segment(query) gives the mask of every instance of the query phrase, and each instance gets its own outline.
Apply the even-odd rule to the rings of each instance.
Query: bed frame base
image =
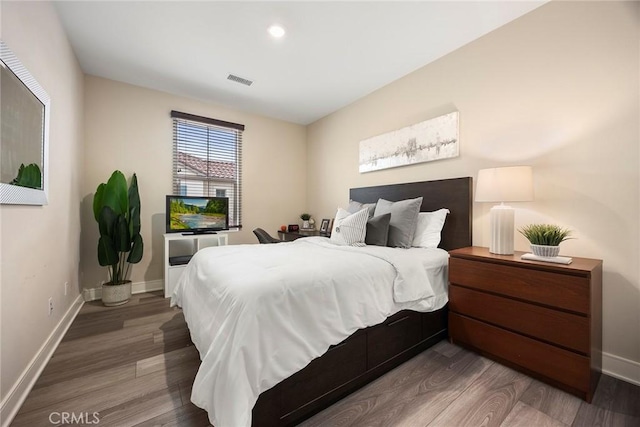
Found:
[[[432,313],[419,313],[411,311],[403,311],[395,314],[379,325],[357,331],[342,343],[329,349],[325,354],[309,363],[305,368],[261,394],[253,410],[253,426],[289,426],[294,425],[322,410],[447,337],[447,306]],[[424,197],[419,211],[428,212],[443,208],[450,210],[441,234],[440,248],[447,250],[470,246],[472,241],[472,177],[458,178],[357,188],[350,189],[349,198],[364,203],[375,203],[380,198],[393,201],[419,197]]]
[[[395,314],[379,325],[357,331],[345,341],[331,348],[323,357],[316,359],[303,369],[265,392],[261,394],[253,410],[253,426],[259,427],[292,426],[312,416],[408,360],[447,337],[447,307],[430,313],[419,313],[405,310]]]

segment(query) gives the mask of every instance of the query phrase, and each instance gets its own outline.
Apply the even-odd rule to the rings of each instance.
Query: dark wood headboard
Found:
[[[451,250],[472,245],[472,177],[467,177],[459,178],[397,184],[350,189],[350,199],[363,203],[375,203],[380,198],[392,201],[414,198],[422,196],[423,200],[420,211],[426,212],[446,208],[450,210],[442,231],[440,247],[446,250]]]

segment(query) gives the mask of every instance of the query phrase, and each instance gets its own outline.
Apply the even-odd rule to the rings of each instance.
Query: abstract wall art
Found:
[[[455,157],[459,156],[459,132],[458,128],[459,112],[453,112],[394,131],[369,138],[360,142],[359,149],[359,172],[363,173],[383,169]]]

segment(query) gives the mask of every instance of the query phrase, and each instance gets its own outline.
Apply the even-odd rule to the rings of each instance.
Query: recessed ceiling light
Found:
[[[279,25],[273,25],[268,28],[268,33],[269,31],[270,35],[276,38],[280,38],[284,36],[285,35],[285,31],[283,27]]]

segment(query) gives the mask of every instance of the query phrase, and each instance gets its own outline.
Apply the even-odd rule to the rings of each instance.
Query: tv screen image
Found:
[[[224,230],[228,230],[228,225],[229,199],[225,197],[211,197],[177,196],[172,195],[167,197],[166,206],[167,204],[166,214],[167,218],[166,225],[166,232],[184,232],[203,233]]]

